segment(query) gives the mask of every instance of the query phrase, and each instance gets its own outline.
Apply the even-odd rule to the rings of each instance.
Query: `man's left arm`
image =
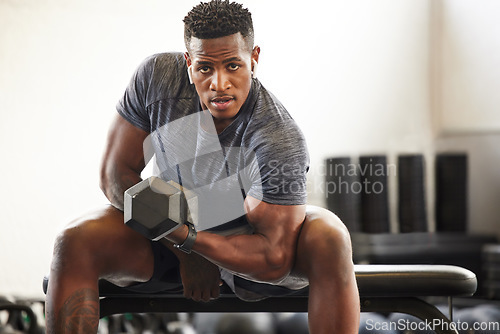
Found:
[[[254,234],[248,235],[222,236],[207,232],[199,232],[192,250],[214,263],[231,271],[236,272],[242,276],[253,280],[272,283],[279,281],[290,273],[294,264],[297,239],[303,222],[305,218],[305,205],[280,205],[267,203],[248,196],[245,200],[245,208],[247,219],[254,228]],[[175,243],[183,243],[188,233],[187,227],[183,227],[168,235],[167,239]]]

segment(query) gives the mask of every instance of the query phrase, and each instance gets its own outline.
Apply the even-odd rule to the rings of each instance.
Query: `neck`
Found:
[[[237,116],[237,114],[235,117],[227,119],[220,119],[216,118],[212,115],[207,107],[203,103],[199,103],[201,104],[202,112],[204,115],[203,120],[204,118],[204,122],[207,122],[212,121],[215,127],[217,134],[219,134],[223,132],[225,128],[231,124]]]
[[[213,116],[207,108],[203,108],[202,111],[203,116],[201,124],[205,129],[206,130],[210,128],[211,128],[211,122],[214,126],[217,134],[219,134],[223,132],[225,128],[231,124],[236,117],[228,119],[218,119]]]
[[[213,118],[214,124],[218,135],[219,134],[223,132],[225,128],[231,124],[234,119],[235,118],[229,119],[219,120],[215,118]]]

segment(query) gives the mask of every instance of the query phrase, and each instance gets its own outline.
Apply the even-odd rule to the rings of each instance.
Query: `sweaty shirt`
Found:
[[[152,147],[155,157],[155,174],[166,180],[172,180],[197,193],[199,202],[197,230],[208,230],[222,233],[245,225],[243,201],[247,195],[272,204],[287,205],[306,204],[306,174],[310,162],[304,137],[298,126],[283,106],[257,79],[253,79],[249,95],[232,123],[218,135],[208,110],[201,110],[199,98],[193,85],[189,83],[186,63],[182,53],[161,53],[149,57],[143,61],[136,71],[117,107],[119,114],[135,126],[150,133],[144,145]]]

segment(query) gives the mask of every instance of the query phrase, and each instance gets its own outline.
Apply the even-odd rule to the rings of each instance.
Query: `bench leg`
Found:
[[[434,330],[438,334],[458,334],[453,322],[449,319],[433,305],[428,303],[421,299],[412,297],[406,298],[394,298],[389,297],[385,298],[362,298],[361,303],[361,312],[370,312],[389,313],[394,312],[412,315],[422,320],[429,325],[428,329]]]

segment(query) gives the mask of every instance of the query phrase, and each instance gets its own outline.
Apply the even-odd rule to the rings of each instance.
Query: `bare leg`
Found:
[[[305,223],[299,237],[296,265],[295,270],[308,278],[310,283],[308,312],[310,333],[315,334],[336,333],[349,334],[358,333],[359,325],[360,301],[352,261],[351,243],[349,233],[340,219],[327,210],[313,207],[308,207]]]
[[[149,241],[123,224],[123,213],[110,206],[85,216],[74,222],[59,235],[55,243],[46,302],[47,333],[97,333],[99,317],[98,290],[98,279],[105,278],[116,284],[124,286],[136,281],[147,281],[152,275],[154,266],[153,256]]]

